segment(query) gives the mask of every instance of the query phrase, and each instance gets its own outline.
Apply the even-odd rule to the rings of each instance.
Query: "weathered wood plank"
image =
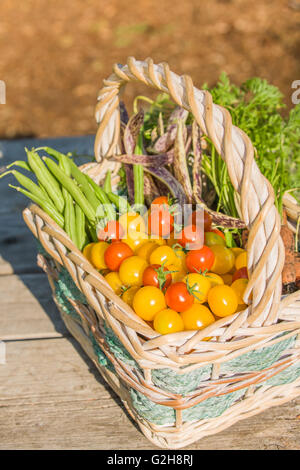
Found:
[[[58,339],[7,343],[7,365],[0,367],[0,449],[156,449],[134,425],[124,410],[115,394],[107,389],[93,364],[86,356],[81,354],[73,339]],[[188,448],[201,450],[208,449],[300,449],[300,420],[296,418],[300,413],[300,398],[279,407],[273,408],[257,416],[241,421],[223,432],[203,439]]]
[[[55,305],[52,299],[50,287],[46,275],[43,273],[39,274],[25,274],[5,276],[0,276],[0,296],[1,300],[0,331],[0,339],[7,336],[16,336],[21,337],[25,335],[48,334],[56,332],[62,334],[67,334],[67,331],[62,321]]]

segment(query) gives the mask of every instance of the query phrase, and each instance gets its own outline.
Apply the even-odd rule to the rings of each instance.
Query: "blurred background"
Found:
[[[123,0],[25,0],[1,0],[0,35],[1,52],[0,65],[0,79],[6,82],[6,105],[0,105],[0,138],[63,136],[90,134],[95,132],[94,108],[98,91],[102,85],[102,80],[110,75],[114,62],[124,63],[130,54],[141,60],[151,55],[155,62],[168,61],[172,69],[179,74],[189,73],[198,87],[205,82],[213,86],[224,69],[237,84],[253,76],[265,78],[278,87],[284,95],[287,106],[291,107],[291,83],[300,77],[300,0],[265,0],[257,2],[242,0],[141,0],[137,1]],[[127,89],[126,100],[129,104],[134,95],[144,89],[132,85]]]

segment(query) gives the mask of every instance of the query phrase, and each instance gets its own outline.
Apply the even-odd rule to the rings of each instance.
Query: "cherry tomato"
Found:
[[[169,268],[165,267],[158,264],[150,264],[145,270],[143,274],[143,284],[144,286],[148,285],[160,288],[161,290],[165,290],[172,282],[172,277],[170,272],[169,274]]]
[[[125,259],[133,255],[133,250],[125,243],[121,241],[116,241],[113,243],[111,243],[105,252],[104,257],[105,262],[108,268],[112,271],[118,271],[121,264]]]
[[[168,265],[170,264],[174,264],[176,260],[176,256],[174,250],[166,245],[162,245],[164,246],[160,246],[153,251],[150,256],[150,263],[153,264],[160,264],[160,265],[164,264]]]
[[[108,221],[104,229],[101,229],[97,231],[97,236],[98,240],[102,241],[113,240],[120,240],[124,235],[124,230],[122,226],[120,225],[119,221],[113,220],[109,221]]]
[[[212,228],[209,230],[207,231],[218,235],[224,239],[225,241],[225,236],[223,232],[221,230],[217,229],[212,229]]]
[[[90,261],[91,261],[90,254],[91,256],[91,251],[92,247],[96,244],[93,242],[88,244],[84,247],[83,251],[83,255]]]
[[[178,266],[173,265],[169,265],[168,267],[169,271],[171,271],[172,282],[176,283],[174,282],[182,281],[185,276],[186,276],[187,272],[186,270],[178,268]]]
[[[152,201],[151,206],[159,205],[160,206],[166,205],[169,206],[169,202],[170,202],[169,198],[166,196],[159,196]]]
[[[235,260],[235,266],[237,270],[238,270],[243,267],[247,267],[247,252],[245,251],[241,253],[240,253]]]
[[[136,232],[134,236],[131,231],[132,236],[127,235],[127,237],[123,238],[122,237],[122,242],[126,243],[135,253],[141,246],[148,242],[148,235],[144,232]]]
[[[136,252],[137,256],[138,256],[144,259],[148,262],[150,262],[150,256],[153,251],[160,246],[154,240],[152,241],[148,241],[137,248]]]
[[[156,287],[152,286],[144,286],[139,289],[134,296],[133,301],[133,308],[137,315],[143,319],[147,321],[152,321],[155,315],[166,307],[165,297],[161,290]]]
[[[175,241],[187,249],[192,250],[200,249],[203,245],[203,232],[200,228],[195,225],[186,225],[179,233],[175,234]]]
[[[106,250],[109,246],[109,244],[103,241],[95,243],[94,244],[91,248],[90,255],[90,260],[94,267],[100,270],[101,269],[106,269],[107,267],[106,262],[105,264],[104,254]]]
[[[221,237],[220,235],[213,232],[214,231],[208,231],[210,232],[205,232],[204,238],[206,247],[207,246],[217,245],[221,245],[226,246],[225,238]]]
[[[208,296],[208,303],[211,310],[216,316],[221,317],[225,317],[234,313],[238,306],[238,299],[236,294],[234,290],[230,286],[224,285],[219,285],[214,287],[209,291]]]
[[[104,277],[113,290],[117,295],[120,295],[122,291],[122,282],[117,272],[109,272],[109,273],[104,276]]]
[[[243,267],[235,271],[235,273],[233,275],[232,280],[233,282],[240,278],[248,279],[248,271],[246,266]]]
[[[188,310],[186,310],[180,314],[183,321],[185,330],[200,330],[211,324],[215,322],[215,319],[213,315],[210,311],[206,306],[194,303]]]
[[[234,253],[235,257],[236,259],[237,257],[237,256],[245,251],[243,248],[237,247],[233,247],[229,249]]]
[[[225,285],[227,285],[231,286],[233,277],[232,274],[228,273],[224,274],[222,274],[220,275],[223,280]]]
[[[137,256],[132,256],[125,259],[121,264],[119,270],[119,275],[123,285],[128,286],[132,286],[134,285],[141,286],[143,281],[143,273],[146,268],[148,264],[144,259]]]
[[[166,334],[179,332],[184,330],[184,323],[180,315],[175,311],[171,309],[167,308],[157,313],[154,318],[153,323],[153,327],[158,333],[162,334]]]
[[[133,300],[134,296],[136,293],[140,288],[139,286],[133,286],[131,287],[130,287],[124,291],[121,297],[123,301],[129,305],[131,308],[133,305]]]
[[[248,284],[248,279],[243,278],[239,278],[232,283],[231,287],[235,292],[237,296],[238,302],[238,304],[245,304],[243,297],[245,290]]]
[[[189,272],[202,272],[206,270],[210,270],[214,262],[215,257],[212,249],[204,245],[201,249],[197,250],[193,250],[188,253],[185,260],[187,268]]]
[[[191,293],[193,294],[195,298],[194,303],[199,303],[201,304],[207,301],[207,299],[208,293],[211,287],[211,283],[208,277],[197,273],[189,273],[183,280],[183,282],[185,282],[189,288]]]
[[[198,225],[203,223],[203,228],[204,232],[205,232],[209,231],[211,227],[212,219],[211,215],[207,212],[203,210],[200,209],[200,210],[192,212],[188,220],[188,224]]]
[[[223,285],[224,283],[224,282],[223,278],[219,275],[215,273],[209,272],[208,271],[205,275],[209,280],[211,284],[211,287],[214,287],[216,285]]]
[[[122,227],[123,228],[125,233],[125,237],[130,236],[130,239],[131,238],[135,239],[136,235],[138,237],[139,232],[145,233],[146,231],[145,223],[143,217],[139,214],[135,212],[127,212],[129,213],[122,214],[119,219],[119,222]]]
[[[177,282],[170,285],[166,291],[165,298],[167,305],[172,309],[178,312],[181,312],[191,307],[194,302],[194,297],[189,291],[185,282]]]
[[[230,249],[224,246],[220,245],[213,245],[210,247],[213,252],[215,257],[213,265],[211,267],[211,271],[216,273],[219,274],[225,274],[229,272],[233,268],[235,259],[234,260],[234,255]]]
[[[186,252],[182,249],[178,247],[177,247],[173,249],[175,250],[174,251],[176,258],[174,262],[174,265],[178,267],[181,270],[187,270],[186,263]]]
[[[162,237],[168,237],[173,229],[174,225],[174,217],[172,216],[168,207],[162,206],[158,206],[155,210],[152,206],[149,212],[148,221],[148,232],[152,237],[152,235]]]

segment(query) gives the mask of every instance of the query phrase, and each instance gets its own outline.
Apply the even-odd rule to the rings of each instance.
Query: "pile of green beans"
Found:
[[[0,178],[11,173],[22,187],[9,184],[9,186],[20,192],[37,204],[63,229],[78,248],[82,250],[85,245],[92,241],[97,241],[97,224],[102,227],[110,220],[116,220],[117,212],[122,213],[129,211],[130,206],[126,199],[113,193],[111,182],[111,172],[107,171],[103,187],[98,186],[89,176],[81,172],[70,156],[49,147],[42,147],[31,150],[25,149],[27,156],[27,161],[17,160],[6,167],[6,172],[2,174]],[[10,167],[17,166],[29,172],[29,177]],[[49,156],[40,157],[38,151],[45,150]],[[35,176],[36,182],[31,179]],[[56,161],[49,157],[53,157]]]

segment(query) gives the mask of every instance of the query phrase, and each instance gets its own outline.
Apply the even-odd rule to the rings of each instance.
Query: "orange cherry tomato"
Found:
[[[133,250],[125,243],[121,241],[115,241],[109,245],[104,254],[104,259],[107,266],[111,271],[118,271],[122,262],[127,258],[133,255]]]
[[[173,230],[174,226],[174,217],[175,216],[171,215],[169,208],[164,205],[164,206],[152,206],[149,212],[148,221],[148,232],[152,237],[152,235],[162,237],[168,237]]]
[[[144,259],[137,256],[132,256],[125,259],[121,264],[119,270],[119,275],[123,285],[128,286],[132,286],[134,285],[141,286],[143,282],[143,273],[146,268],[148,264]]]
[[[203,305],[195,303],[188,309],[181,313],[181,317],[183,320],[185,330],[200,330],[211,324],[215,322],[215,319],[213,315],[207,307]]]
[[[207,246],[217,245],[221,245],[226,246],[225,238],[221,237],[220,234],[216,233],[213,232],[215,231],[207,231],[209,232],[205,232],[204,238],[206,247]]]
[[[248,284],[248,279],[243,278],[239,278],[233,282],[231,286],[231,287],[235,292],[237,296],[238,300],[238,304],[244,304],[243,296],[246,288]]]
[[[94,244],[91,248],[90,255],[90,260],[94,267],[99,270],[103,269],[107,269],[107,266],[105,262],[104,255],[106,250],[109,246],[110,245],[106,242],[103,241],[95,243]]]
[[[187,268],[189,272],[202,272],[206,270],[210,270],[214,262],[215,257],[212,249],[204,245],[201,249],[197,250],[191,250],[187,255],[185,260]]]
[[[170,247],[166,245],[162,245],[157,248],[151,253],[150,258],[150,263],[153,264],[160,264],[160,265],[164,264],[166,265],[175,264],[176,260],[176,256],[174,250]]]
[[[225,317],[235,313],[238,306],[238,299],[236,294],[234,290],[230,286],[224,285],[219,285],[214,287],[209,291],[208,296],[208,302],[210,309],[216,316],[221,317]]]
[[[192,250],[200,249],[203,245],[203,240],[204,234],[203,230],[195,225],[191,224],[193,225],[188,225],[183,228],[179,233],[175,234],[175,242],[178,243],[187,249]]]
[[[182,282],[177,282],[170,285],[167,289],[165,295],[165,299],[168,306],[172,309],[178,312],[181,312],[191,307],[194,302],[194,297],[189,291],[186,283]]]
[[[148,262],[150,262],[150,256],[153,251],[160,246],[158,244],[157,242],[153,240],[154,241],[148,241],[140,246],[138,248],[136,252],[137,256],[138,256],[144,259]]]
[[[147,321],[152,321],[156,314],[160,311],[166,308],[166,303],[164,295],[161,290],[156,287],[152,286],[144,286],[139,289],[134,296],[133,301],[133,308],[137,315],[143,319]]]
[[[155,315],[153,322],[153,326],[156,331],[161,334],[166,334],[179,332],[184,330],[184,323],[181,317],[177,312],[172,309],[167,308],[162,310]]]
[[[195,299],[193,303],[203,303],[207,301],[208,293],[211,287],[211,283],[209,277],[196,273],[191,273],[186,276],[183,280],[188,286]]]
[[[235,266],[237,270],[238,270],[243,267],[247,267],[247,253],[248,252],[244,251],[243,252],[239,254],[235,260]]]

